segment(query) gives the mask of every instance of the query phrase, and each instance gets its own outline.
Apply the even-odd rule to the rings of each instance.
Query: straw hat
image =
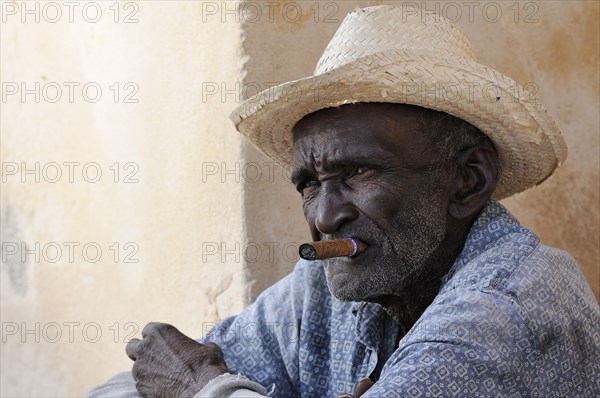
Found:
[[[239,132],[243,134],[261,151],[284,167],[292,166],[292,127],[304,116],[320,109],[358,102],[385,102],[410,104],[445,112],[471,123],[490,137],[498,150],[501,174],[495,193],[496,199],[502,199],[538,184],[550,176],[565,160],[567,153],[566,144],[559,130],[542,105],[527,91],[512,79],[476,61],[469,41],[457,27],[435,14],[425,11],[407,13],[405,8],[389,6],[373,6],[349,13],[325,50],[312,76],[278,85],[247,99],[233,111],[231,118]]]

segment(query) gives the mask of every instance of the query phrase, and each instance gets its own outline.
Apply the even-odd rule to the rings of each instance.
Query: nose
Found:
[[[336,232],[345,222],[349,222],[355,220],[358,216],[358,211],[353,205],[343,198],[343,196],[339,192],[322,190],[319,200],[319,205],[315,222],[315,226],[322,234],[331,234]]]

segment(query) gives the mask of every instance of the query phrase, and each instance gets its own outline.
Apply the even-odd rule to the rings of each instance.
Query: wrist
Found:
[[[227,368],[217,367],[212,367],[208,369],[204,369],[200,374],[190,374],[182,380],[181,387],[174,395],[178,398],[191,398],[199,392],[212,380],[228,372]]]
[[[247,378],[241,374],[237,374],[225,373],[213,379],[200,391],[192,398],[203,398],[226,397],[234,396],[238,397],[268,397],[267,390],[261,385]]]

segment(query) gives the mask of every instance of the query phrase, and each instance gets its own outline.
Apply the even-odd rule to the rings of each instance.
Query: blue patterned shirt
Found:
[[[292,273],[261,294],[255,303],[238,316],[228,318],[212,329],[201,341],[214,341],[223,349],[227,365],[232,373],[240,373],[268,389],[270,397],[335,397],[343,393],[352,393],[357,382],[361,377],[379,373],[376,383],[361,397],[595,397],[600,397],[600,310],[597,302],[573,258],[563,251],[542,245],[536,235],[521,226],[505,208],[492,200],[482,212],[470,231],[463,251],[443,281],[438,295],[407,334],[398,343],[399,325],[378,305],[369,303],[341,302],[330,295],[321,262],[299,261]]]

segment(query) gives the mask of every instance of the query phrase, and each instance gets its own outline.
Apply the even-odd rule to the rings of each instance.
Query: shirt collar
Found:
[[[441,285],[445,285],[463,266],[490,249],[492,247],[497,245],[500,240],[514,233],[525,233],[537,240],[536,236],[532,234],[529,230],[521,226],[514,216],[502,205],[498,201],[491,199],[484,207],[470,229],[465,242],[463,250],[456,260],[448,273],[442,278]]]
[[[358,340],[366,347],[379,355],[388,356],[393,353],[398,336],[399,330],[399,325],[392,317],[388,315],[384,308],[378,304],[366,302],[355,302],[352,307],[352,313],[355,318],[355,334]]]

